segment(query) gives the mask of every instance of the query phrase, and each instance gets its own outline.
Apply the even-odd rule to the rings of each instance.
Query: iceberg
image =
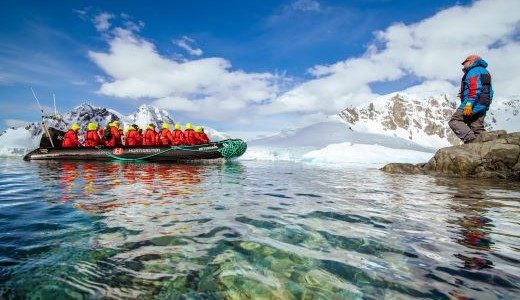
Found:
[[[390,148],[379,145],[355,144],[348,142],[333,144],[321,149],[308,152],[302,156],[302,161],[307,162],[325,164],[360,166],[366,166],[378,168],[388,163],[398,161],[404,163],[417,163],[427,161],[432,155],[432,153],[412,150]]]
[[[311,125],[300,129],[283,131],[271,137],[249,141],[248,150],[240,159],[247,160],[289,161],[332,166],[365,166],[379,168],[387,163],[396,161],[414,163],[424,161],[433,155],[436,149],[419,145],[413,142],[399,137],[355,131],[351,130],[344,121],[338,118],[330,118],[329,120]]]

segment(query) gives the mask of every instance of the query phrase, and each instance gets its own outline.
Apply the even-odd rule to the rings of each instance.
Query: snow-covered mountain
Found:
[[[130,115],[126,117],[121,117],[121,122],[125,125],[125,129],[129,125],[133,124],[137,124],[141,128],[146,128],[147,124],[153,123],[158,129],[165,122],[170,124],[174,124],[174,120],[169,114],[166,110],[161,109],[148,105],[141,105],[135,113]]]
[[[122,128],[126,129],[130,124],[136,124],[145,129],[146,125],[152,123],[156,125],[156,128],[160,128],[164,122],[174,125],[174,119],[168,112],[149,105],[141,105],[135,113],[126,116],[114,110],[101,107],[95,107],[88,103],[83,103],[70,111],[62,115],[49,115],[45,122],[47,127],[51,127],[65,131],[74,123],[78,123],[84,130],[89,122],[96,122],[100,128],[105,126],[109,122],[117,120],[120,121]],[[38,147],[43,131],[41,123],[29,123],[25,126],[16,128],[9,128],[0,134],[0,156],[22,155]],[[205,131],[212,141],[217,141],[229,138],[226,134],[219,132],[213,128],[205,127]],[[82,139],[82,131],[80,131],[79,138]]]
[[[52,128],[53,127],[62,130],[67,130],[72,123],[76,123],[80,124],[84,129],[89,122],[95,122],[101,127],[112,121],[121,120],[121,114],[112,110],[100,107],[95,107],[88,103],[84,103],[76,107],[62,116],[59,116],[55,122],[50,124]],[[59,121],[59,125],[55,124]]]
[[[451,99],[446,95],[430,96],[426,98],[421,98],[414,95],[400,92],[382,96],[372,101],[357,107],[349,107],[338,114],[344,119],[352,130],[360,132],[379,134],[407,139],[422,146],[438,148],[446,146],[459,144],[460,140],[456,137],[448,126],[448,122],[458,104],[456,100]],[[520,101],[509,99],[494,99],[486,118],[486,129],[504,129],[508,131],[520,131],[520,120],[517,116],[520,108]]]

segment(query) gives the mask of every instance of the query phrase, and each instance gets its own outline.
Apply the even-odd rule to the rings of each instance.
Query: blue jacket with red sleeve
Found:
[[[485,112],[489,109],[493,96],[493,91],[491,81],[491,75],[485,68],[489,65],[482,58],[474,61],[471,65],[464,69],[465,75],[462,77],[459,97],[460,95],[461,103],[458,109],[463,109],[467,103],[471,103],[474,114]]]

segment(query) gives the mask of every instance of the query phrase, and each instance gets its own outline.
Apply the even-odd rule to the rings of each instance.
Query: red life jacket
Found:
[[[205,144],[210,143],[210,141],[208,137],[204,132],[200,133],[195,132],[195,136],[197,139],[197,144]]]
[[[184,132],[184,134],[186,141],[188,145],[195,145],[198,143],[198,139],[196,138],[195,131],[192,129],[186,129]]]
[[[164,128],[160,131],[158,138],[158,145],[163,146],[167,146],[171,144],[173,139],[173,137],[171,133],[168,129]]]
[[[142,138],[140,134],[135,130],[131,130],[127,132],[126,137],[126,145],[129,146],[137,146],[142,144]]]
[[[183,145],[187,144],[184,134],[182,131],[183,130],[173,130],[172,135],[172,144],[175,145]]]
[[[156,130],[146,129],[143,135],[143,145],[152,146],[158,145],[157,144],[157,133],[154,131]]]
[[[95,147],[101,144],[102,142],[100,137],[97,131],[95,130],[89,130],[91,131],[87,131],[85,135],[85,139],[83,145],[85,147]]]
[[[81,145],[79,141],[77,136],[77,132],[71,129],[66,132],[63,138],[62,145],[63,148],[69,148],[80,147]]]
[[[118,128],[113,126],[110,128],[111,139],[107,141],[105,141],[105,145],[108,147],[113,147],[122,145],[121,138],[121,136]]]

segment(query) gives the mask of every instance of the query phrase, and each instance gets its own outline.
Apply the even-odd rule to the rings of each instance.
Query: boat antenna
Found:
[[[57,119],[58,113],[57,114],[56,100],[55,95],[53,92],[52,96],[53,95],[54,111],[54,115]]]
[[[31,90],[34,97],[37,103],[41,113],[41,117],[42,119],[41,123],[45,133],[49,139],[50,142],[52,147],[54,148],[55,147],[51,137],[48,129],[45,124],[44,113],[43,109],[32,87],[31,86]]]

